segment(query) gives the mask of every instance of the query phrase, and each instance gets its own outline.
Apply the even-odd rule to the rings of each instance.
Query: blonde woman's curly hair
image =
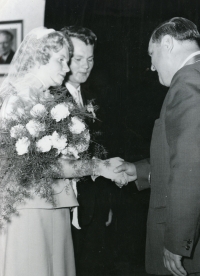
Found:
[[[40,44],[44,45],[36,51],[36,55],[35,58],[40,64],[44,65],[48,63],[51,56],[51,52],[59,52],[63,47],[63,46],[67,44],[69,52],[70,57],[72,56],[73,50],[73,46],[71,41],[69,37],[68,36],[64,36],[62,33],[58,32],[53,32],[55,33],[51,33],[46,37],[44,37],[42,43]]]

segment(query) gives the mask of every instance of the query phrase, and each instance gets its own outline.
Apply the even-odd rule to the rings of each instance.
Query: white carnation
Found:
[[[52,144],[52,140],[51,142],[52,136],[44,136],[44,137],[37,141],[36,144],[37,150],[40,152],[47,152],[51,150]]]
[[[71,124],[69,126],[70,131],[74,134],[79,134],[83,131],[85,130],[85,124],[77,117],[72,117],[71,122]]]
[[[10,135],[12,138],[16,138],[17,139],[23,136],[24,136],[25,132],[26,134],[26,130],[25,128],[22,124],[18,124],[18,125],[12,127],[10,131]]]
[[[30,134],[34,137],[38,137],[40,132],[41,131],[45,131],[45,125],[41,123],[36,120],[30,120],[26,125],[26,127]]]
[[[67,144],[67,137],[65,135],[61,135],[61,137],[55,130],[52,135],[52,145],[54,149],[55,147],[58,151],[59,154],[64,148],[66,148]]]
[[[83,142],[77,143],[76,146],[77,151],[80,153],[85,151],[88,150],[89,146],[90,136],[89,130],[85,130],[83,134],[82,134],[84,139],[86,140]]]
[[[68,146],[68,147],[61,151],[62,154],[67,156],[68,154],[68,156],[73,155],[75,158],[76,159],[80,158],[79,157],[78,152],[76,148],[72,146]]]
[[[94,112],[94,108],[92,104],[93,103],[89,103],[86,107],[88,112]]]
[[[65,103],[59,103],[61,104],[57,104],[53,109],[52,107],[51,114],[52,118],[58,122],[61,120],[62,120],[68,117],[70,114],[68,107]]]
[[[89,147],[89,143],[78,143],[77,145],[76,143],[76,148],[79,153],[86,151]]]
[[[39,118],[37,117],[41,118],[45,117],[48,113],[44,105],[39,103],[37,104],[30,110],[30,114],[35,118]]]
[[[88,142],[90,141],[90,135],[89,130],[86,130],[83,135],[83,136],[87,143]]]
[[[28,153],[28,148],[30,144],[30,142],[28,138],[26,137],[22,137],[24,138],[18,139],[18,141],[16,143],[16,148],[18,155],[22,155],[26,153]]]
[[[88,112],[91,113],[92,113],[93,117],[96,118],[96,115],[94,111],[94,107],[92,103],[91,102],[86,106],[88,107],[86,107]]]

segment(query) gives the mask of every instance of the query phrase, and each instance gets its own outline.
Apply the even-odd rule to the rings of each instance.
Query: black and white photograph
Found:
[[[23,24],[22,20],[17,20],[19,21],[0,21],[0,75],[4,75],[4,74],[8,73],[9,67],[9,65],[11,62],[15,53],[21,42],[23,37]]]
[[[200,276],[200,0],[33,0],[0,0],[0,191],[0,276],[196,276]]]

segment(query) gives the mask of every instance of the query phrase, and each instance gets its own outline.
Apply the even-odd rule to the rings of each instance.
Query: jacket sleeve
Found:
[[[199,229],[200,207],[200,74],[196,69],[186,68],[177,73],[174,78],[170,89],[166,112],[166,117],[165,121],[167,141],[169,146],[170,158],[170,175],[168,184],[167,207],[167,215],[164,246],[170,251],[175,254],[189,257],[196,243]]]
[[[137,176],[137,180],[135,182],[137,187],[139,191],[149,188],[150,188],[150,164],[149,159],[145,159],[134,163],[135,167],[136,165]]]

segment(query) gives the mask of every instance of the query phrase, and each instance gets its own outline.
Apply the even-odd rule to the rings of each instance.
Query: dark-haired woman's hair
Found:
[[[199,41],[200,37],[197,27],[193,22],[187,19],[180,17],[175,17],[171,19],[160,24],[153,32],[151,36],[152,42],[155,43],[160,43],[163,36],[168,35],[170,35],[177,40],[182,41],[186,40],[195,41]]]

